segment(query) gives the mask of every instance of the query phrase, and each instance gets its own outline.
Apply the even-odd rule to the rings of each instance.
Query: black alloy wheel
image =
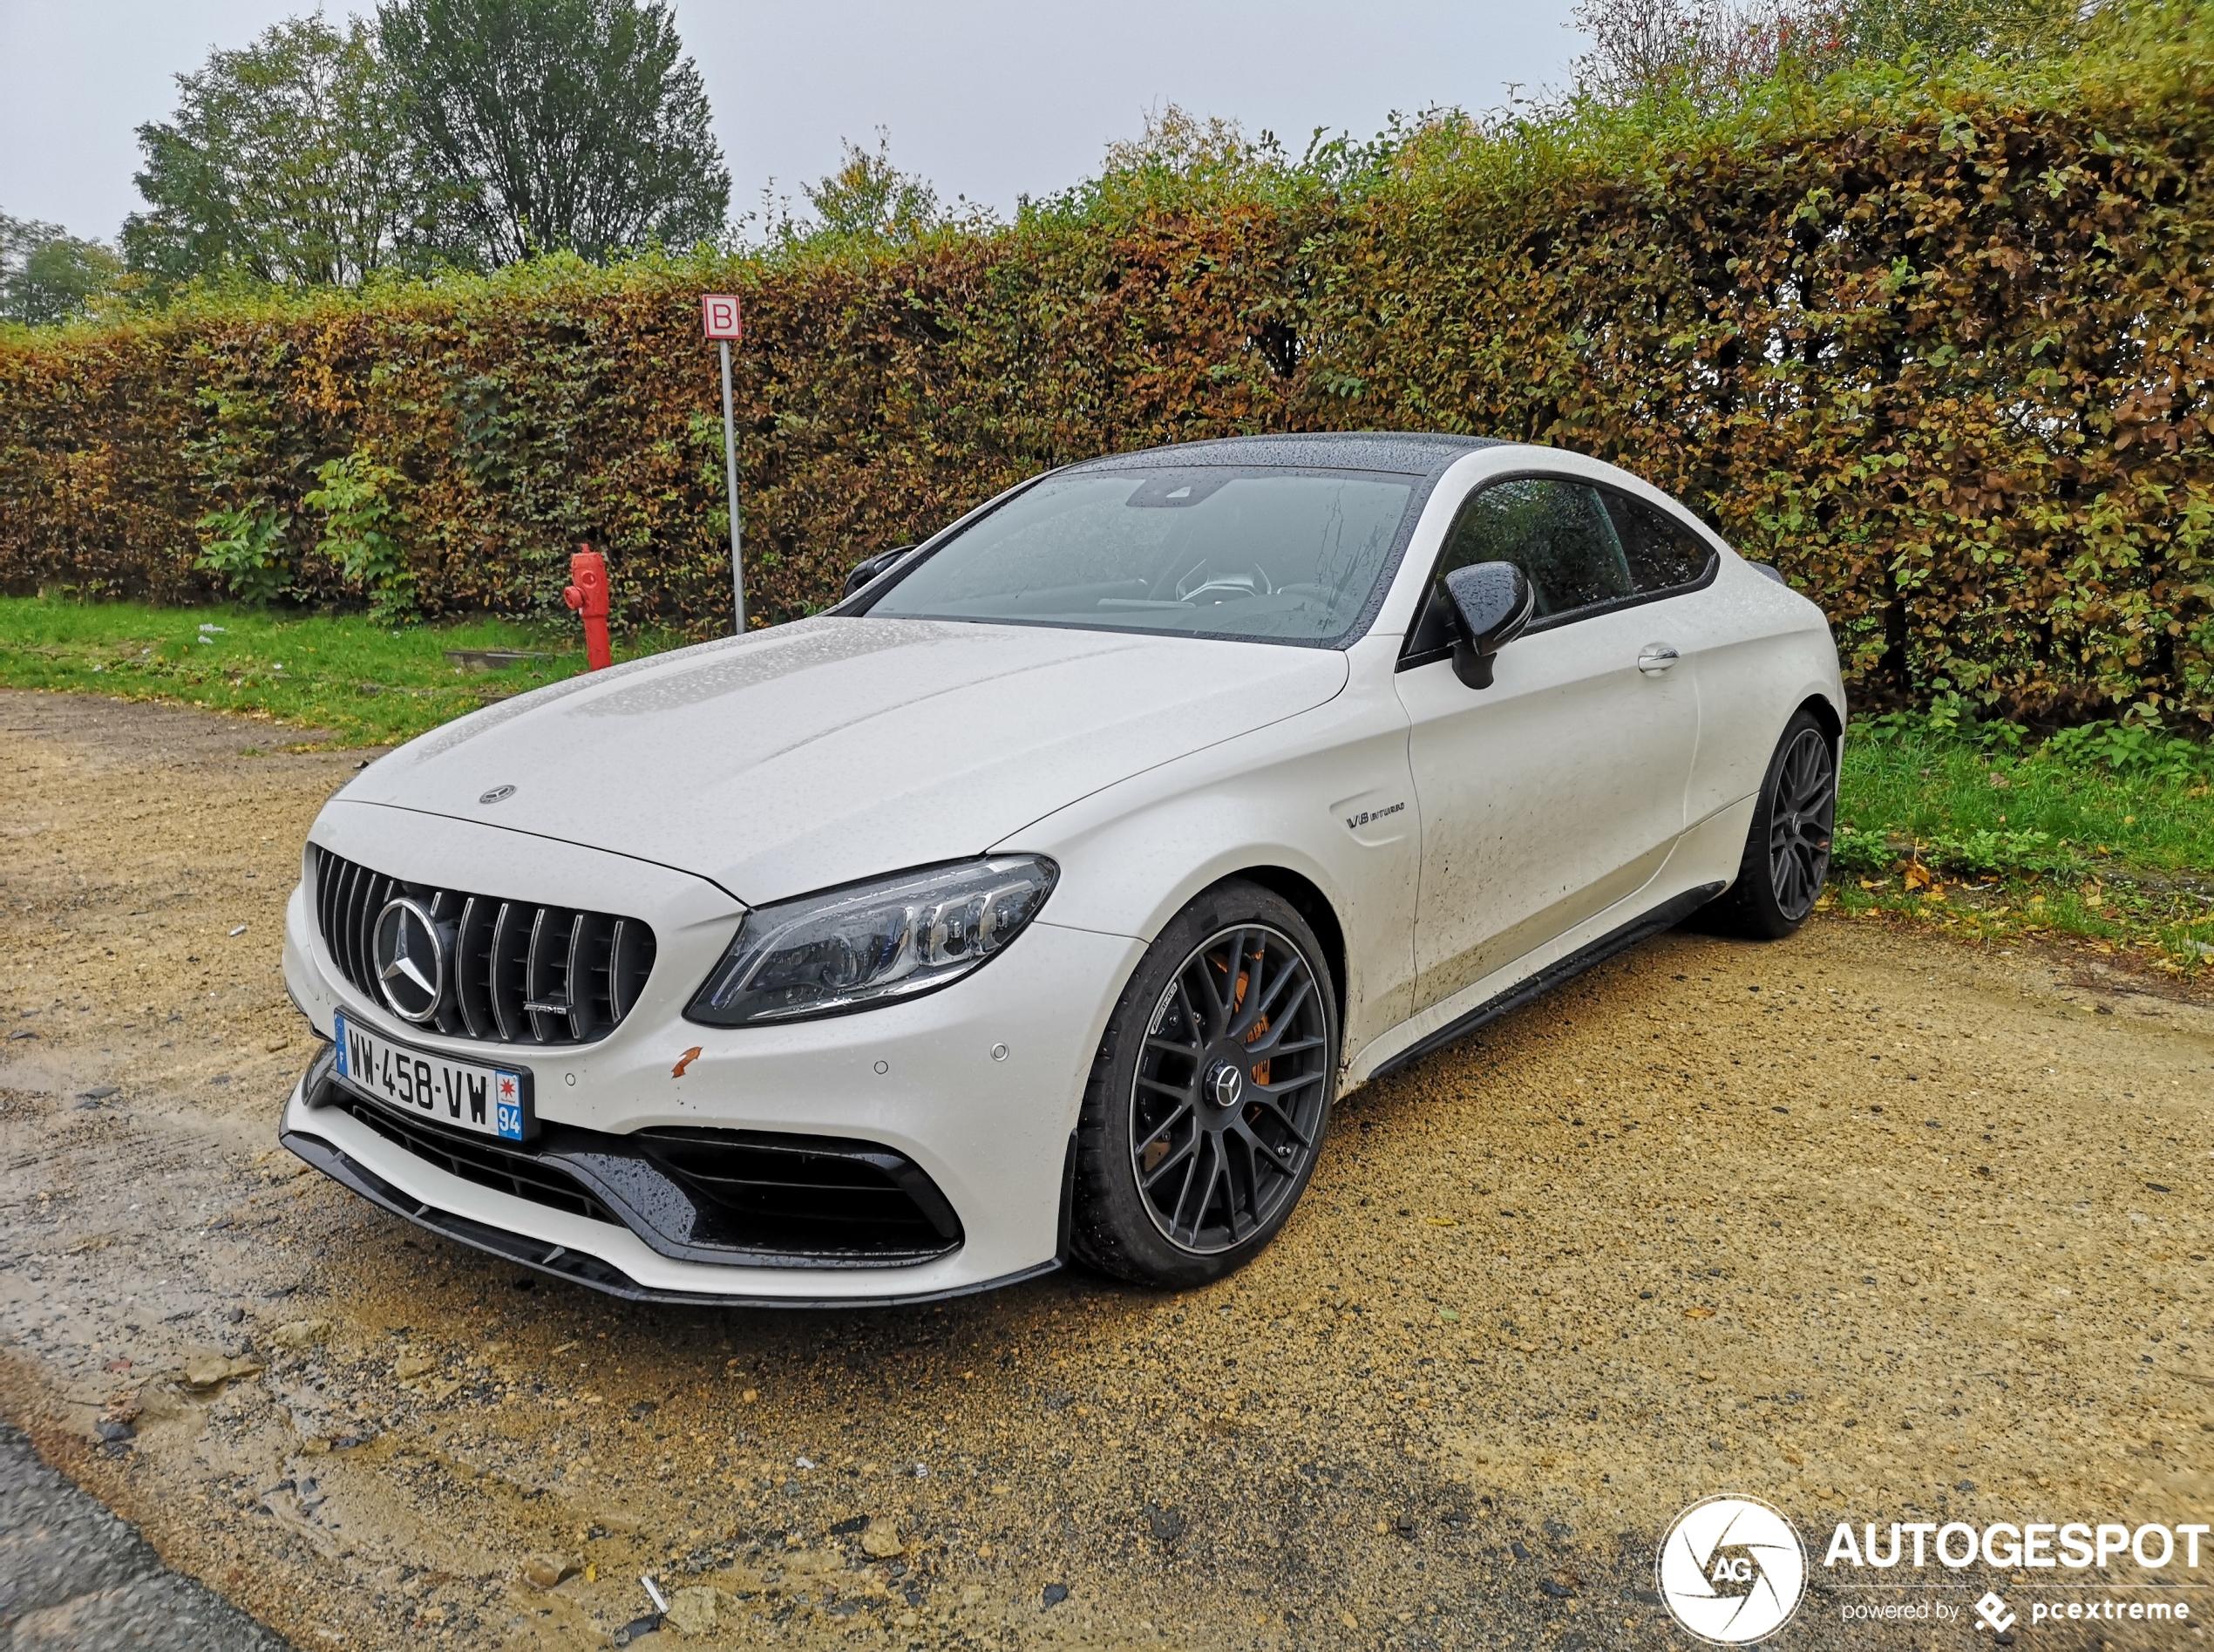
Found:
[[[1259,924],[1230,928],[1211,937],[1186,956],[1154,1007],[1131,1094],[1132,1171],[1155,1225],[1172,1244],[1199,1255],[1230,1250],[1267,1225],[1302,1181],[1316,1146],[1329,1076],[1321,1064],[1328,1043],[1315,973],[1287,935]]]
[[[1770,762],[1758,798],[1738,877],[1729,891],[1705,911],[1701,927],[1756,939],[1781,939],[1795,932],[1808,919],[1824,886],[1830,867],[1837,794],[1837,748],[1834,738],[1810,710],[1801,709],[1787,726]]]
[[[1313,1172],[1334,1096],[1337,1042],[1334,988],[1313,933],[1289,903],[1258,887],[1231,882],[1205,894],[1167,928],[1141,963],[1110,1023],[1080,1126],[1076,1220],[1072,1235],[1077,1253],[1103,1269],[1148,1283],[1182,1287],[1221,1276],[1256,1254],[1285,1222]]]
[[[1830,858],[1836,799],[1836,764],[1830,742],[1823,730],[1801,727],[1783,754],[1769,814],[1770,878],[1779,911],[1793,923],[1804,921],[1824,886]]]

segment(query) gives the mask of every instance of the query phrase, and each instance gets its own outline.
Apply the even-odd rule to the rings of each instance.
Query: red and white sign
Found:
[[[703,315],[705,334],[707,339],[737,341],[742,337],[740,303],[737,296],[722,295],[703,295],[702,301]]]

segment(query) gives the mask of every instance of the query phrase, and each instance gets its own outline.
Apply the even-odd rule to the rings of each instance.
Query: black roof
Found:
[[[1355,432],[1248,436],[1178,444],[1103,457],[1070,466],[1076,470],[1158,467],[1165,463],[1198,466],[1249,466],[1362,470],[1433,476],[1470,452],[1506,444],[1496,438],[1428,432]]]

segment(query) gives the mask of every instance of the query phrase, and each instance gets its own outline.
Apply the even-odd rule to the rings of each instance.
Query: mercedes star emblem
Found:
[[[445,996],[446,969],[445,941],[429,912],[413,898],[399,897],[389,901],[378,913],[373,933],[373,952],[380,993],[394,1012],[410,1023],[426,1023],[435,1015]]]

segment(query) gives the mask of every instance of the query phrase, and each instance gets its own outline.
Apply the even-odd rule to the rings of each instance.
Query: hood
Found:
[[[377,761],[343,789],[343,799],[444,815],[623,853],[710,878],[749,906],[913,866],[979,854],[1031,822],[1119,779],[1324,703],[1343,688],[1348,662],[1337,650],[1035,627],[826,615],[571,679],[458,719]],[[502,786],[513,791],[490,805],[479,799]]]

